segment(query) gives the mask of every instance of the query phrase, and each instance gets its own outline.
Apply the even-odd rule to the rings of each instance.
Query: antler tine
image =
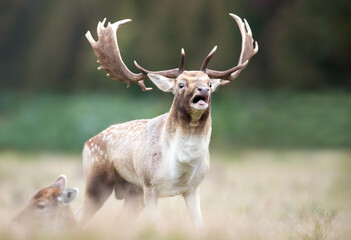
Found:
[[[169,69],[170,70],[156,71],[151,71],[146,69],[142,67],[135,61],[134,62],[135,65],[142,73],[147,74],[151,73],[164,76],[164,77],[173,78],[177,78],[179,74],[181,74],[184,70],[185,56],[185,52],[183,48],[181,50],[181,56],[179,66],[179,68]]]
[[[217,46],[215,46],[208,55],[203,62],[201,66],[200,71],[206,72],[206,70],[207,66],[213,55],[216,51],[217,50]]]
[[[239,64],[242,63],[247,60],[250,60],[252,56],[254,56],[258,51],[258,45],[257,41],[254,41],[253,38],[251,29],[246,19],[245,18],[242,22],[241,18],[236,15],[232,14],[229,15],[237,22],[242,36],[242,51],[239,60]],[[255,46],[253,49],[253,45]]]
[[[242,21],[240,17],[231,13],[230,16],[235,20],[239,27],[241,33],[242,39],[242,45],[241,52],[237,66],[231,69],[224,71],[218,71],[214,70],[206,69],[206,72],[210,78],[219,78],[228,81],[222,81],[222,85],[226,84],[233,80],[237,78],[242,70],[246,68],[250,60],[258,51],[258,45],[257,41],[254,41],[253,38],[250,26],[246,20]]]
[[[179,67],[179,74],[183,72],[184,72],[185,58],[185,52],[183,47],[181,50],[181,57]]]
[[[146,88],[143,80],[147,78],[147,74],[143,73],[136,74],[130,71],[125,64],[122,59],[120,53],[117,40],[117,31],[119,27],[130,22],[132,19],[127,19],[116,22],[112,24],[109,22],[106,28],[105,26],[106,17],[103,21],[98,23],[97,27],[98,41],[95,41],[89,30],[85,35],[88,40],[93,48],[94,52],[97,57],[100,64],[99,70],[103,69],[108,72],[107,76],[108,76],[115,80],[121,81],[126,83],[128,88],[132,82],[137,83],[141,87],[143,91],[151,90],[153,88]]]

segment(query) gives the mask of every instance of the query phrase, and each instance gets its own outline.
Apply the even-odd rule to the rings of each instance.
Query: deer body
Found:
[[[113,125],[88,141],[85,145],[83,152],[83,160],[86,180],[99,178],[103,175],[109,175],[109,181],[98,188],[103,188],[110,193],[113,187],[121,199],[129,198],[128,190],[133,184],[133,188],[138,188],[146,202],[150,200],[156,207],[158,197],[168,197],[192,192],[199,186],[209,168],[209,145],[211,132],[210,101],[210,95],[208,86],[210,79],[203,73],[185,72],[178,77],[178,81],[187,82],[187,87],[177,93],[169,113],[147,120],[139,120]],[[194,97],[203,95],[205,100],[197,104],[190,103]],[[206,90],[201,92],[197,89],[201,84]],[[204,104],[208,107],[201,109],[200,104]],[[102,199],[95,199],[96,203],[101,203]],[[90,189],[94,189],[97,185],[91,184]],[[183,107],[190,104],[196,107]],[[196,109],[198,104],[200,109]],[[108,174],[106,169],[110,169]]]
[[[174,93],[174,100],[169,112],[165,114],[152,119],[132,121],[111,126],[86,142],[83,151],[83,161],[86,184],[84,203],[80,212],[82,224],[95,214],[114,190],[116,199],[125,199],[123,212],[132,212],[136,214],[146,206],[149,212],[155,212],[159,198],[177,195],[183,195],[191,217],[197,227],[202,223],[200,205],[199,186],[209,168],[209,145],[211,133],[211,95],[218,86],[226,84],[235,79],[246,66],[251,57],[258,51],[258,47],[252,48],[253,41],[249,25],[238,17],[231,14],[239,26],[243,39],[242,50],[238,66],[225,71],[218,71],[207,69],[207,65],[215,51],[216,46],[205,59],[200,71],[184,71],[184,64],[185,54],[182,48],[179,68],[155,72],[149,71],[134,63],[142,73],[138,74],[131,73],[122,60],[117,43],[116,32],[119,27],[131,20],[123,20],[103,27],[105,21],[98,23],[98,30],[99,42],[94,41],[89,31],[86,36],[91,44],[101,66],[97,69],[105,69],[111,78],[130,84],[135,81],[143,90],[151,90],[145,87],[143,80],[148,77],[161,91]]]
[[[166,124],[169,114],[165,114],[153,119],[147,120],[138,120],[112,126],[102,132],[98,135],[87,142],[84,148],[84,167],[93,169],[95,164],[104,167],[112,163],[116,171],[124,180],[135,185],[140,188],[153,187],[160,197],[164,197],[173,196],[185,192],[188,188],[197,186],[201,181],[208,168],[209,162],[209,156],[208,149],[210,134],[210,130],[207,136],[203,136],[195,133],[195,129],[189,129],[188,133],[178,131],[171,133],[167,130]],[[100,153],[101,149],[109,149],[103,154]],[[100,137],[99,143],[95,142]],[[92,169],[86,169],[88,173]]]

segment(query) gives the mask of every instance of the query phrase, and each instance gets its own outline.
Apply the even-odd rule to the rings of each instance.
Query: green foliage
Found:
[[[14,148],[28,150],[32,149],[39,150],[80,150],[85,142],[100,131],[112,124],[143,117],[153,117],[152,113],[158,111],[165,103],[152,100],[144,99],[141,101],[117,96],[97,94],[61,95],[51,95],[45,94],[33,97],[29,100],[25,99],[19,100],[17,95],[4,94],[2,97],[2,102],[6,101],[6,109],[0,120],[1,130],[0,145],[4,148]],[[150,109],[143,107],[152,105]]]
[[[219,94],[218,105],[216,101],[212,110],[214,130],[214,140],[225,140],[231,146],[268,147],[325,148],[351,147],[351,138],[349,133],[351,129],[351,100],[350,95],[340,92],[309,93],[277,92],[261,92],[253,91],[235,94],[232,96],[228,94],[223,95]]]
[[[350,124],[351,120],[351,95],[344,92],[322,93],[266,92],[259,91],[243,92],[233,94],[229,90],[213,95],[212,106],[213,129],[212,146],[218,146],[248,148],[254,147],[271,148],[347,148],[351,146]],[[148,93],[142,93],[142,97],[138,96],[114,95],[103,93],[94,94],[86,93],[64,95],[54,94],[42,94],[30,97],[26,97],[16,93],[2,93],[0,99],[0,149],[9,149],[41,151],[49,150],[80,151],[85,141],[104,129],[113,124],[141,118],[151,118],[164,113],[168,111],[171,105],[171,95],[153,97]]]

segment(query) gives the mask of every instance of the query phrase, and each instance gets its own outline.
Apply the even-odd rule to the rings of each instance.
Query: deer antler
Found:
[[[125,82],[129,88],[131,83],[135,82],[141,87],[143,91],[147,91],[153,88],[146,88],[143,80],[147,78],[147,75],[144,73],[135,74],[128,69],[124,63],[121,57],[117,41],[117,31],[119,27],[131,21],[130,19],[121,20],[112,24],[109,22],[106,28],[104,27],[106,18],[101,22],[99,22],[97,27],[98,41],[96,42],[92,37],[89,30],[85,35],[88,40],[93,48],[94,52],[98,59],[98,63],[101,65],[98,70],[104,69],[108,72],[107,76],[119,81]]]
[[[181,54],[181,58],[179,68],[161,71],[150,71],[143,68],[135,61],[134,62],[135,66],[143,73],[136,74],[130,71],[124,63],[121,57],[118,45],[117,38],[117,31],[119,27],[131,21],[131,19],[127,19],[116,22],[112,24],[109,22],[106,28],[104,27],[106,18],[101,22],[99,22],[97,27],[98,39],[97,43],[92,37],[90,31],[87,32],[85,36],[93,47],[94,52],[98,59],[98,63],[101,65],[98,70],[104,69],[108,72],[107,76],[119,81],[125,82],[129,88],[131,83],[135,82],[141,87],[143,91],[147,91],[153,88],[146,88],[144,83],[144,79],[146,79],[148,73],[152,73],[165,76],[171,78],[175,78],[184,71],[184,67],[185,53],[183,48]]]
[[[144,92],[152,89],[145,86],[144,81],[147,77],[148,73],[158,74],[170,78],[175,78],[184,71],[185,52],[183,48],[181,51],[181,58],[179,68],[172,69],[161,71],[150,71],[143,68],[134,60],[134,63],[141,73],[136,74],[130,71],[124,63],[121,57],[117,40],[117,31],[119,27],[131,21],[130,19],[121,20],[112,24],[109,22],[106,28],[104,27],[106,18],[101,22],[99,22],[97,27],[98,41],[95,41],[91,35],[90,31],[87,32],[85,36],[91,44],[101,66],[97,69],[102,69],[108,72],[107,76],[119,81],[125,82],[129,88],[131,83],[136,83],[141,87]],[[218,47],[216,45],[205,59],[200,70],[206,73],[211,78],[223,79],[220,84],[224,85],[237,78],[242,70],[246,68],[250,59],[258,52],[258,45],[256,41],[253,48],[253,39],[250,27],[246,20],[242,21],[241,18],[233,14],[229,14],[238,24],[242,37],[242,48],[240,58],[237,66],[225,71],[219,71],[208,69],[207,66],[209,62]]]
[[[156,71],[151,71],[147,70],[139,65],[135,60],[134,62],[135,66],[141,71],[146,74],[151,73],[161,75],[165,77],[172,78],[177,78],[179,74],[181,74],[184,70],[185,56],[185,52],[183,48],[181,50],[181,57],[179,65],[179,68],[169,69],[170,70]]]
[[[251,30],[249,25],[246,20],[242,21],[240,17],[231,13],[230,15],[237,23],[239,27],[241,33],[242,39],[242,46],[240,58],[237,66],[225,71],[219,71],[207,69],[207,65],[217,48],[216,45],[205,59],[201,67],[201,71],[203,71],[211,78],[222,79],[221,85],[227,84],[237,78],[242,70],[246,68],[250,60],[258,51],[258,44],[256,40],[254,46],[256,47],[252,47],[254,42]]]

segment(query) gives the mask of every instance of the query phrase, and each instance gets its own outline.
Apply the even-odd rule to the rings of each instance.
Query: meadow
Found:
[[[80,156],[76,154],[28,153],[6,151],[0,152],[0,239],[156,239],[292,239],[315,240],[349,239],[351,235],[350,223],[351,219],[351,165],[351,150],[320,150],[316,151],[300,150],[271,151],[265,150],[246,150],[244,151],[212,151],[211,169],[207,177],[201,185],[201,197],[205,228],[198,233],[194,232],[184,201],[179,197],[160,199],[160,226],[156,228],[149,224],[147,217],[143,214],[134,222],[116,223],[116,218],[123,203],[111,197],[84,230],[73,232],[61,232],[54,235],[38,231],[28,235],[9,231],[8,226],[10,219],[26,205],[30,198],[38,189],[48,185],[61,173],[67,174],[69,187],[77,187],[82,191],[73,203],[73,207],[76,211],[82,203],[84,184]]]
[[[111,198],[83,231],[58,233],[54,235],[35,230],[30,236],[20,232],[13,232],[8,229],[9,221],[22,209],[37,190],[50,184],[61,173],[67,174],[69,187],[77,187],[82,191],[72,205],[75,211],[82,205],[84,185],[80,152],[85,141],[111,124],[142,118],[151,118],[168,111],[172,100],[170,96],[156,91],[152,94],[142,93],[127,95],[121,90],[116,93],[72,93],[62,94],[46,93],[22,95],[18,92],[3,92],[0,97],[0,239],[211,239],[275,239],[330,240],[351,238],[351,206],[350,202],[351,196],[351,98],[348,92],[339,90],[322,92],[262,91],[243,91],[223,88],[220,93],[213,96],[212,103],[213,133],[210,146],[211,158],[211,169],[201,186],[201,197],[205,228],[198,233],[194,232],[184,201],[180,196],[160,200],[160,226],[155,228],[143,214],[135,221],[115,222],[123,202]]]

